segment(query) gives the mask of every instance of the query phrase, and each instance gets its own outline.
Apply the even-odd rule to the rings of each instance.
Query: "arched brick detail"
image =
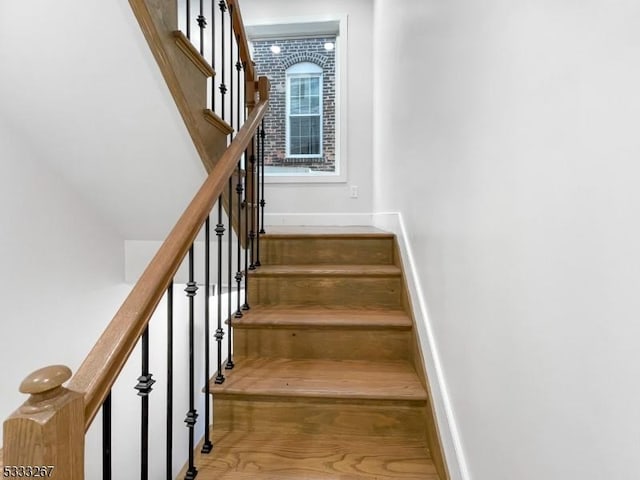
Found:
[[[320,54],[316,52],[299,52],[288,56],[282,59],[282,65],[285,70],[294,65],[300,63],[305,62],[309,62],[314,63],[320,67],[324,69],[325,65],[327,61],[327,56]]]

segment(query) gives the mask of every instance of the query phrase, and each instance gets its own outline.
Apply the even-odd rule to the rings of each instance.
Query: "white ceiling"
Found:
[[[0,2],[0,116],[40,159],[57,171],[126,239],[161,239],[173,225],[205,177],[205,171],[161,75],[126,0],[107,1],[91,0],[33,0],[29,2]]]

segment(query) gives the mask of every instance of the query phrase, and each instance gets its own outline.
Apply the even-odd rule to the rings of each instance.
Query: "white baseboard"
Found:
[[[307,226],[368,226],[372,225],[373,217],[372,213],[312,213],[291,214],[279,213],[265,213],[265,225],[271,225],[275,226],[282,225]]]
[[[395,234],[397,238],[401,257],[404,267],[417,329],[418,340],[420,344],[427,375],[430,381],[431,396],[437,420],[440,437],[451,480],[471,480],[450,399],[447,386],[429,316],[426,302],[414,258],[401,213],[396,212],[373,213],[373,226]]]

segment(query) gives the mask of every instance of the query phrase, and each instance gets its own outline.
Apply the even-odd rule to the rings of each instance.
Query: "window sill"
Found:
[[[299,162],[303,162],[309,160],[314,161],[312,160],[316,160],[320,163],[323,159],[323,155],[321,154],[319,155],[313,155],[305,156],[307,155],[299,156],[285,156],[284,161],[294,163]]]
[[[290,183],[294,184],[305,183],[346,183],[346,173],[330,172],[308,172],[303,173],[299,172],[265,172],[265,183]]]

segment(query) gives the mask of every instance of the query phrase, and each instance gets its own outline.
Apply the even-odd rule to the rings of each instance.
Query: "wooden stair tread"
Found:
[[[206,121],[217,128],[221,132],[226,135],[232,134],[234,130],[231,125],[230,125],[217,114],[210,109],[204,109],[203,114]]]
[[[382,238],[393,238],[394,234],[369,226],[269,226],[266,233],[260,237],[265,238],[273,237],[284,238],[302,238],[306,237],[321,238],[345,237],[350,238],[375,237]]]
[[[412,328],[412,322],[407,313],[401,310],[328,308],[299,307],[257,306],[244,316],[233,321],[234,328],[285,328],[298,327],[321,328],[366,329],[402,329],[407,330]]]
[[[184,34],[182,31],[177,30],[172,33],[177,44],[180,49],[187,57],[201,72],[206,78],[215,76],[215,71],[205,58],[200,53],[189,39]]]
[[[210,382],[210,388],[214,396],[221,395],[243,395],[326,398],[338,399],[389,400],[423,402],[427,401],[427,393],[410,363],[402,361],[381,362],[354,360],[305,359],[267,358],[236,358],[236,367],[227,374],[225,382],[220,385]]]
[[[265,265],[256,270],[251,272],[252,276],[260,277],[275,276],[343,276],[374,277],[396,277],[401,275],[401,269],[394,265],[351,265],[347,264],[343,265],[304,265]]]
[[[214,451],[207,455],[198,453],[196,460],[199,471],[198,478],[204,480],[374,480],[435,480],[439,478],[425,442],[421,440],[385,437],[318,434],[296,434],[241,432],[216,429],[212,433]]]

